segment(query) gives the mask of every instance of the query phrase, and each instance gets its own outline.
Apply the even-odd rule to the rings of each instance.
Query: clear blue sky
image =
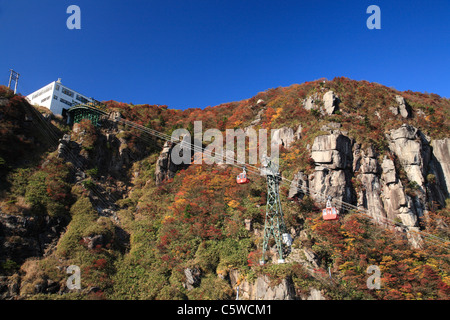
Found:
[[[435,93],[450,98],[450,0],[419,1],[351,0],[296,1],[272,0],[168,0],[162,1],[140,0],[38,0],[0,0],[0,29],[2,33],[0,56],[0,84],[7,84],[9,69],[13,68],[20,73],[19,92],[25,95],[60,77],[64,84],[82,93],[100,100],[114,100],[139,104],[165,104],[172,108],[203,107],[249,98],[264,90],[313,80],[323,77],[330,79],[339,76],[376,82],[398,89]],[[367,7],[376,3],[381,9],[381,30],[370,30],[366,27]],[[81,30],[67,30],[67,6],[75,4],[81,8]]]

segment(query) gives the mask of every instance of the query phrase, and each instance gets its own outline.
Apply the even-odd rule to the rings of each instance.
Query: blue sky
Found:
[[[137,104],[165,104],[171,108],[206,107],[249,98],[266,89],[314,80],[324,77],[330,80],[337,76],[380,83],[396,89],[435,93],[450,98],[450,0],[419,1],[349,0],[320,1],[212,0],[168,0],[162,1],[140,0],[39,0],[0,0],[0,29],[2,33],[0,56],[0,84],[7,84],[10,67],[20,73],[19,92],[25,95],[59,78],[69,87],[99,100],[113,100]],[[370,30],[366,27],[367,7],[373,3],[381,8],[381,30]],[[70,30],[66,28],[67,7],[74,4],[81,8],[81,30]]]

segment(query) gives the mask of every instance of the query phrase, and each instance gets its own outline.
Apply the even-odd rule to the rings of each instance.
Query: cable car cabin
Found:
[[[248,178],[246,173],[244,172],[242,173],[241,173],[237,176],[236,180],[238,184],[245,184],[250,182],[250,180]]]
[[[326,220],[338,220],[339,216],[339,211],[334,207],[328,207],[324,209],[323,210],[323,219]]]

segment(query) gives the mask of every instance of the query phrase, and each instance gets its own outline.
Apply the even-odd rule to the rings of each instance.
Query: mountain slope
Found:
[[[252,184],[236,185],[235,176],[241,169],[228,165],[190,165],[183,168],[172,164],[164,151],[164,142],[142,131],[105,119],[99,129],[84,121],[70,129],[54,117],[49,123],[62,139],[58,151],[54,143],[49,153],[31,150],[25,157],[36,159],[26,165],[15,163],[3,142],[0,156],[9,163],[3,174],[9,183],[2,186],[1,203],[2,273],[0,291],[4,298],[86,299],[90,298],[137,299],[234,299],[238,285],[241,297],[255,299],[448,299],[450,292],[448,251],[441,241],[427,241],[411,231],[423,231],[448,241],[450,217],[448,195],[450,157],[448,153],[450,100],[431,94],[402,92],[373,83],[337,78],[331,81],[321,80],[261,92],[247,100],[202,109],[172,110],[165,106],[133,105],[110,101],[106,103],[109,112],[119,112],[125,119],[169,135],[177,128],[186,128],[192,132],[194,121],[202,121],[203,129],[254,128],[280,129],[275,137],[281,141],[280,166],[282,174],[289,182],[281,184],[281,199],[287,228],[295,240],[286,264],[259,265],[266,200],[266,182],[263,176],[251,174]],[[0,124],[6,134],[17,136],[18,132],[11,129],[11,105],[26,105],[25,101],[4,91],[0,112]],[[324,205],[323,195],[331,195],[343,214],[339,221],[322,221],[320,208]],[[81,291],[70,291],[66,285],[66,268],[75,264],[81,268]],[[382,290],[367,289],[367,268],[370,264],[378,266],[381,273]],[[17,248],[29,247],[43,237],[46,233],[49,240],[40,242],[42,248],[18,257]],[[32,236],[18,227],[24,220],[45,221],[36,225]],[[13,125],[16,130],[25,132],[25,114]],[[373,219],[346,207],[340,201],[351,204]],[[40,128],[35,115],[32,128]],[[276,259],[275,250],[270,250],[270,258]]]

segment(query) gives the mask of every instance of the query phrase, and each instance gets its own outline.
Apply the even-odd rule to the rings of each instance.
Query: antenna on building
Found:
[[[10,70],[10,76],[8,86],[9,90],[11,87],[11,82],[14,81],[15,83],[14,94],[16,94],[17,90],[18,82],[20,74],[11,69]]]
[[[61,80],[63,79],[59,78],[58,77],[57,83],[61,83]]]

